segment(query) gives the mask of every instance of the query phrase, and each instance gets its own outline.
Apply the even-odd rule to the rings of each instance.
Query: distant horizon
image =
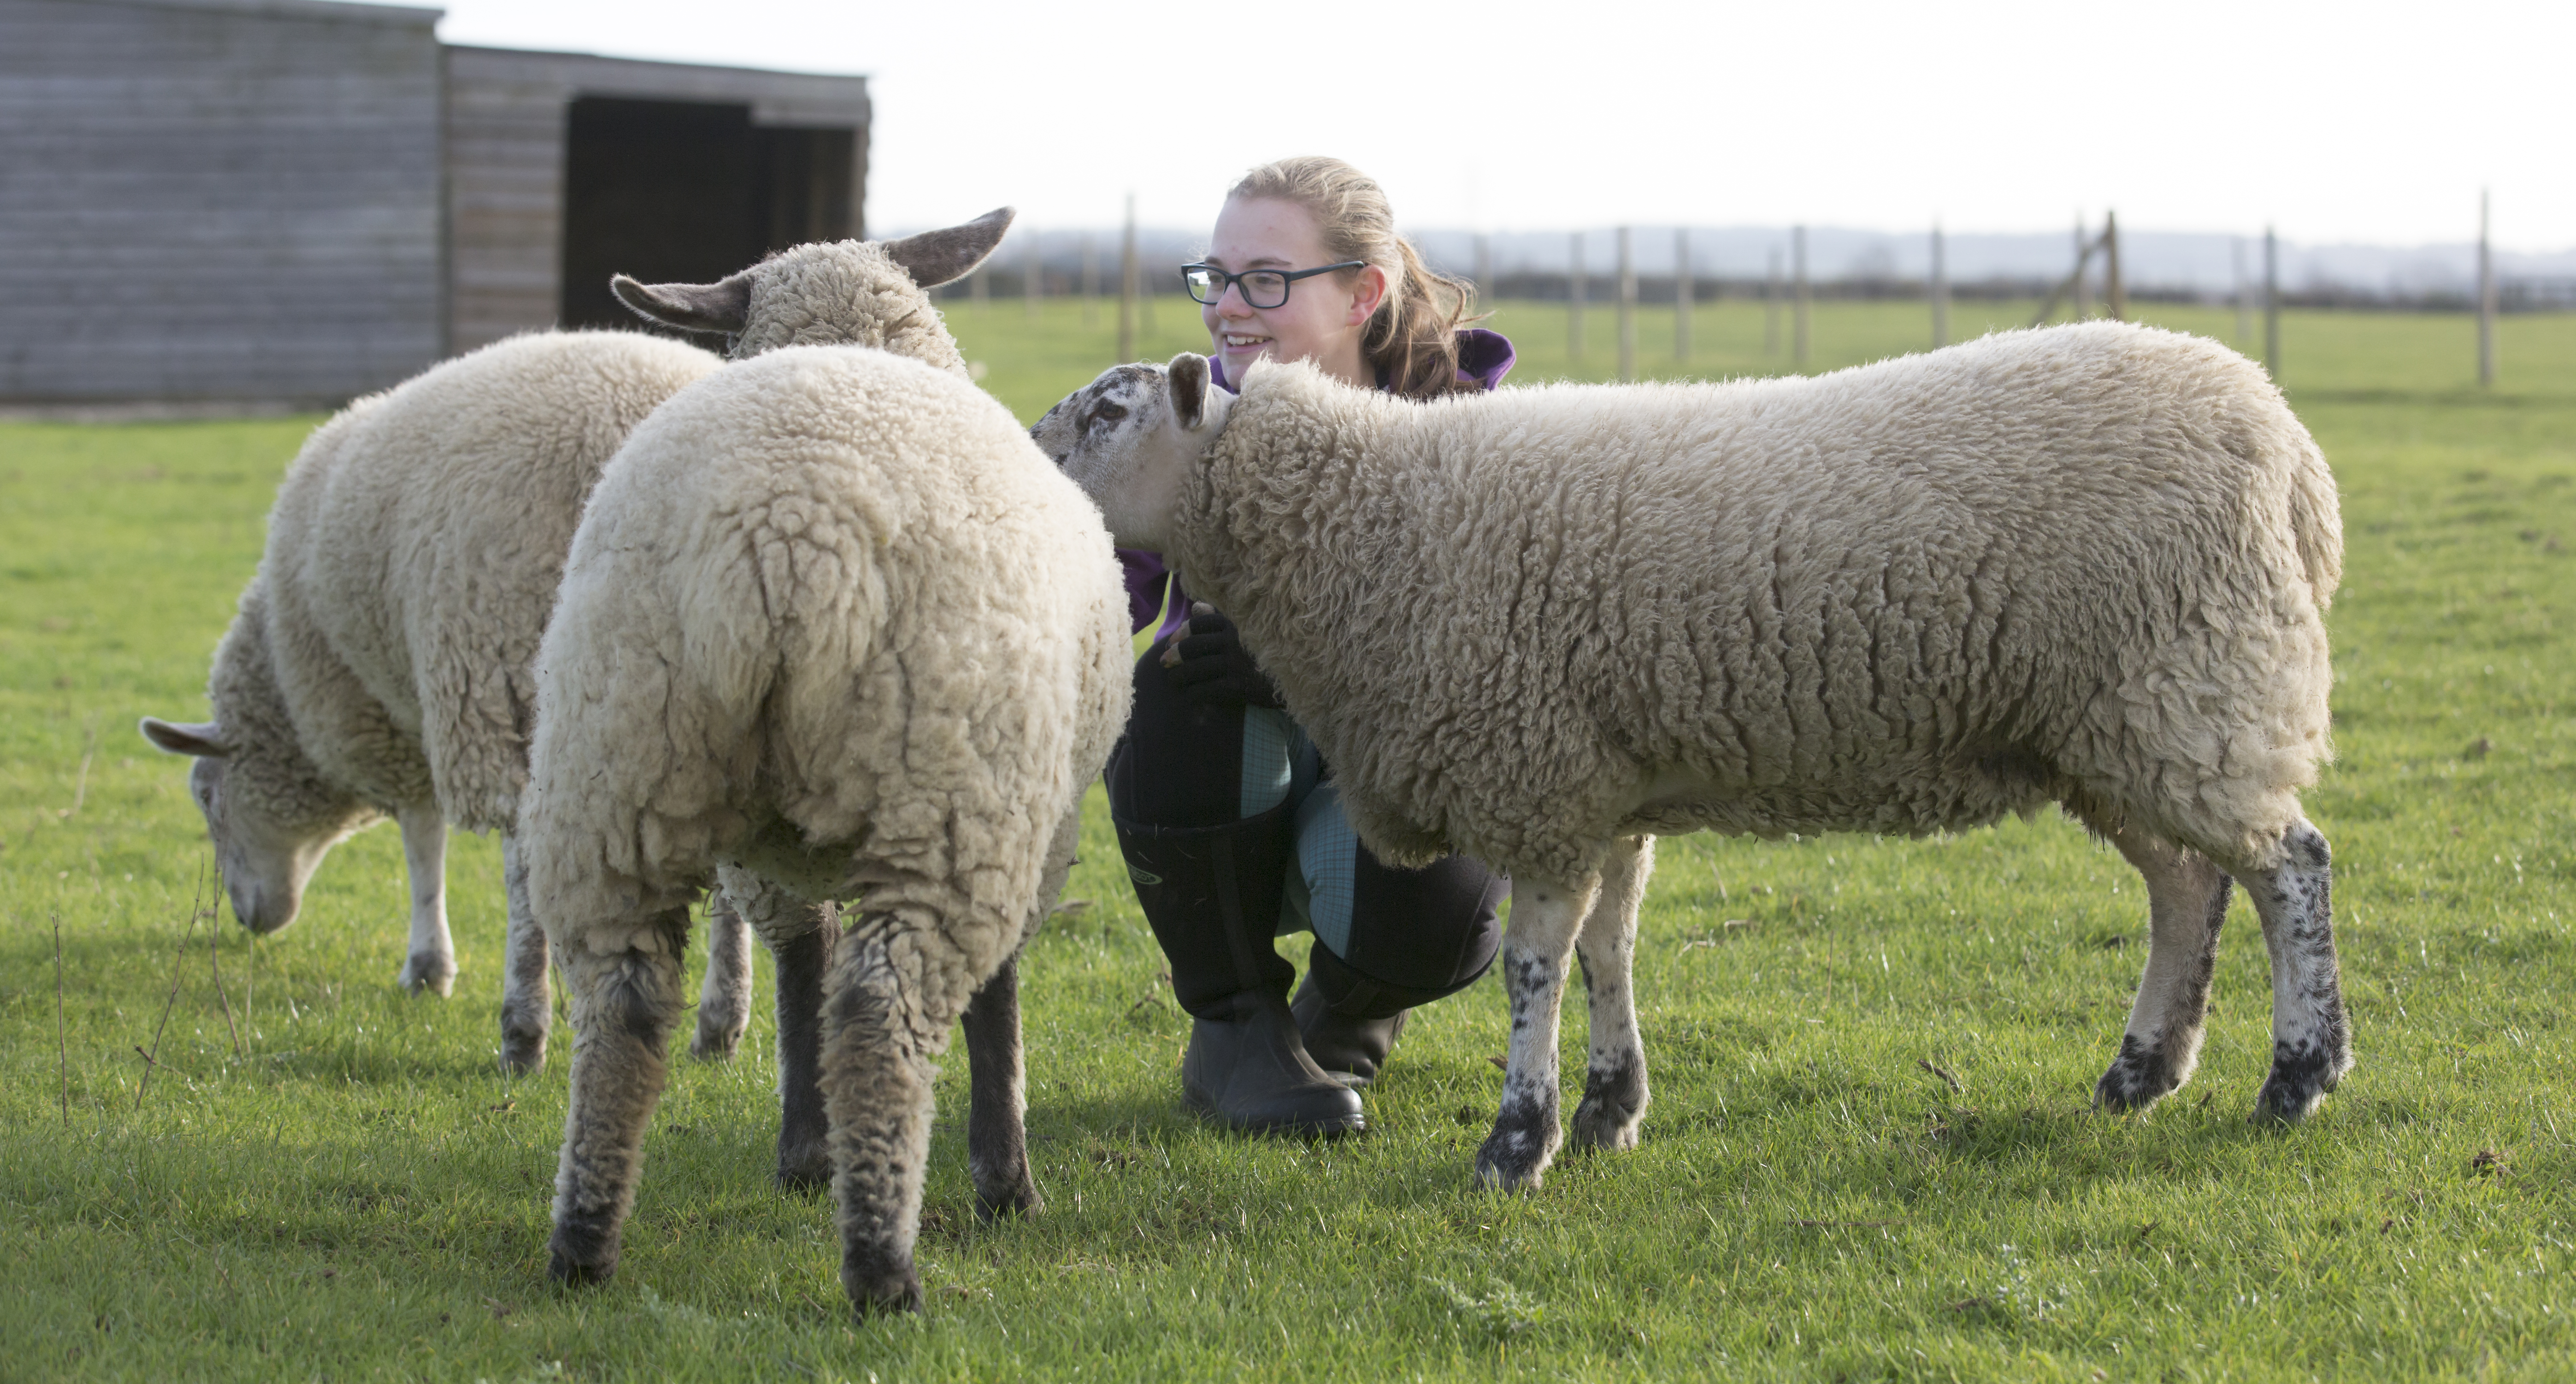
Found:
[[[2289,293],[2344,292],[2395,299],[2441,298],[2474,292],[2477,259],[2473,240],[2413,244],[2311,243],[2280,237],[2280,283]],[[2121,236],[2124,280],[2139,291],[2233,292],[2240,250],[2248,281],[2260,279],[2262,236],[2124,227]],[[2071,226],[2054,232],[1944,231],[1946,266],[1954,284],[2054,281],[2072,270],[2074,232]],[[1930,227],[1897,233],[1823,225],[1807,227],[1811,277],[1820,282],[1929,277]],[[1693,272],[1706,278],[1747,279],[1766,275],[1770,253],[1787,250],[1790,226],[1691,226]],[[1014,280],[1033,232],[1051,273],[1076,273],[1082,237],[1089,235],[1106,283],[1116,272],[1120,227],[1045,226],[1023,216],[990,263]],[[1495,274],[1561,276],[1569,268],[1571,229],[1483,232]],[[2551,302],[2576,296],[2576,248],[2536,253],[2498,248],[2494,259],[2500,280],[2546,282]],[[1406,227],[1405,232],[1434,266],[1461,275],[1473,272],[1477,232],[1441,227]],[[1139,253],[1152,273],[1195,257],[1205,249],[1205,230],[1140,224]],[[1676,226],[1646,224],[1631,227],[1635,271],[1651,280],[1673,273]],[[1585,227],[1585,272],[1595,281],[1615,274],[1615,227]],[[871,227],[870,235],[889,237],[932,228],[922,225]]]

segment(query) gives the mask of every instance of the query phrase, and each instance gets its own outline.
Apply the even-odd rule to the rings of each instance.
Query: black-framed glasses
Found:
[[[1367,261],[1349,261],[1312,268],[1292,271],[1260,269],[1233,274],[1205,262],[1182,265],[1182,275],[1189,295],[1200,304],[1213,305],[1220,301],[1229,285],[1239,287],[1246,303],[1253,308],[1267,310],[1283,306],[1295,281],[1326,273],[1366,267]]]

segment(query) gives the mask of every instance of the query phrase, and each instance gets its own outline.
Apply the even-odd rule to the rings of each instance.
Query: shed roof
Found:
[[[444,16],[444,9],[368,3],[344,3],[339,0],[91,0],[91,3],[118,4],[140,7],[238,14],[265,18],[371,23],[396,27],[431,28]]]

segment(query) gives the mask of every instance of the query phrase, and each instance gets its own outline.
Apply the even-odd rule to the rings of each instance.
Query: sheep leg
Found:
[[[824,1019],[823,1086],[830,1123],[836,1195],[844,1248],[842,1277],[854,1309],[863,1316],[878,1310],[919,1310],[921,1286],[913,1260],[933,1111],[933,1054],[956,1015],[926,1013],[905,979],[921,971],[912,941],[915,925],[894,913],[862,914],[838,943]]]
[[[567,1284],[605,1282],[617,1271],[622,1224],[631,1210],[640,1169],[642,1136],[666,1080],[669,1036],[683,1007],[687,909],[678,907],[648,916],[632,932],[635,945],[607,954],[568,944],[564,958],[576,1036],[566,1137],[559,1162],[549,1272]]]
[[[1027,1157],[1025,1126],[1025,1068],[1017,980],[1019,952],[1042,925],[1060,896],[1078,852],[1081,816],[1078,804],[1059,820],[1045,861],[1037,903],[1025,923],[1019,945],[969,1002],[962,1020],[970,1062],[969,1170],[976,1188],[978,1217],[989,1222],[1005,1213],[1030,1215],[1044,1208]]]
[[[733,866],[719,866],[711,918],[719,910],[737,926],[761,937],[777,962],[777,1055],[781,1112],[776,1179],[782,1190],[818,1191],[830,1183],[828,1125],[819,1080],[824,989],[839,931],[836,905],[810,903],[762,877]],[[749,970],[747,944],[739,997],[748,1008]],[[700,1038],[703,1042],[709,1001],[702,998]],[[712,963],[707,993],[715,989]]]
[[[1031,1214],[1043,1206],[1029,1166],[1025,1138],[1025,1085],[1017,980],[1017,955],[1012,956],[978,992],[965,1010],[963,1025],[970,1065],[969,1168],[976,1189],[978,1216],[988,1222],[1004,1214]]]
[[[699,1002],[696,1027],[688,1050],[693,1058],[708,1061],[730,1061],[748,1027],[752,984],[751,932],[733,895],[721,886],[710,894],[708,912],[708,955]]]
[[[2272,972],[2274,1049],[2270,1072],[2258,1094],[2253,1119],[2259,1122],[2296,1122],[2312,1112],[2352,1066],[2349,1021],[2340,989],[2339,966],[2332,935],[2330,850],[2323,835],[2302,819],[2284,833],[2280,863],[2269,869],[2236,869],[2261,917]]]
[[[1585,1092],[1570,1123],[1570,1140],[1577,1149],[1627,1150],[1636,1146],[1639,1125],[1649,1102],[1645,1060],[1634,1007],[1633,956],[1639,912],[1653,864],[1653,837],[1640,835],[1614,841],[1602,868],[1602,886],[1576,937],[1576,956],[1587,986],[1590,1036]]]
[[[2231,892],[2231,879],[2206,857],[2130,825],[2109,831],[2088,818],[2087,823],[2119,850],[2141,875],[2147,889],[2150,919],[2150,949],[2118,1055],[2097,1084],[2095,1107],[2117,1111],[2144,1109],[2190,1080],[2201,1046],[2214,961]]]
[[[411,899],[408,957],[398,976],[398,985],[416,995],[427,989],[444,998],[450,994],[457,968],[444,903],[444,857],[447,829],[439,808],[434,803],[402,809],[397,814],[403,842]]]
[[[1503,1190],[1535,1190],[1561,1139],[1558,1117],[1558,1020],[1568,961],[1578,931],[1601,884],[1596,872],[1571,887],[1527,878],[1514,879],[1512,909],[1500,959],[1513,1017],[1504,1090],[1495,1125],[1475,1157],[1479,1182]]]
[[[517,1075],[535,1072],[543,1067],[552,1015],[549,974],[550,952],[547,936],[534,917],[528,894],[527,867],[515,834],[502,834],[503,873],[508,907],[504,984],[501,1012],[502,1046],[500,1064],[505,1073]]]

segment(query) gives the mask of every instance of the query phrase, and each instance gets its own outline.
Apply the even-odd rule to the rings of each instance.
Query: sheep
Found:
[[[1630,1148],[1649,1097],[1629,980],[1636,922],[1658,832],[1933,834],[2057,804],[2120,851],[2147,880],[2152,946],[2119,1053],[2095,1089],[2099,1108],[2144,1109],[2191,1075],[2230,880],[2246,883],[2261,918],[2274,974],[2274,1054],[2254,1117],[2302,1119],[2352,1065],[2331,926],[2329,848],[2297,801],[2329,752],[2326,609],[2342,569],[2338,497],[2322,454],[2259,368],[2215,342],[2105,322],[2014,334],[1811,378],[1518,390],[1417,405],[1335,385],[1306,366],[1263,365],[1236,399],[1210,390],[1201,358],[1113,369],[1045,415],[1033,436],[1100,504],[1120,545],[1163,551],[1199,594],[1229,614],[1333,769],[1357,832],[1393,862],[1464,850],[1511,876],[1514,896],[1502,966],[1514,1017],[1505,1096],[1475,1168],[1489,1186],[1535,1189],[1558,1146],[1556,1022],[1569,948],[1583,961],[1592,1017],[1586,1091],[1571,1123],[1578,1147]]]
[[[417,992],[449,993],[456,968],[445,918],[443,860],[447,825],[501,830],[510,919],[502,1024],[504,1069],[525,1072],[542,1065],[551,1015],[545,937],[529,915],[514,835],[534,695],[530,666],[580,510],[601,467],[634,425],[667,397],[722,365],[704,350],[634,333],[553,332],[510,338],[352,405],[315,432],[283,481],[264,557],[217,652],[210,688],[214,720],[188,726],[146,717],[141,730],[160,749],[198,757],[191,776],[238,918],[256,933],[291,923],[310,875],[335,842],[388,814],[401,823],[413,899],[411,945],[398,982]],[[880,245],[846,242],[799,247],[714,285],[613,285],[643,315],[732,334],[737,356],[796,340],[837,339],[907,351],[963,376],[966,368],[922,290],[967,272],[998,242],[1012,215],[1007,207],[965,225]],[[729,1057],[748,1022],[749,962],[745,914],[781,954],[782,1027],[810,1029],[829,934],[819,928],[828,911],[750,890],[720,891],[711,912],[710,960],[692,1053]],[[782,1043],[781,1181],[818,1183],[828,1162],[810,1059]]]
[[[969,1163],[983,1216],[1038,1207],[1024,1144],[1015,958],[1062,885],[1076,845],[1080,797],[1124,725],[1130,657],[1123,578],[1097,511],[995,400],[954,375],[880,351],[790,346],[729,367],[678,393],[639,427],[604,473],[576,535],[536,664],[537,712],[520,838],[534,906],[566,971],[577,1039],[550,1246],[550,1272],[570,1284],[613,1276],[639,1170],[641,1137],[663,1082],[665,1034],[678,1015],[687,900],[719,869],[754,874],[807,901],[856,900],[831,962],[821,1056],[847,1291],[857,1312],[919,1307],[913,1252],[929,1138],[934,1058],[962,1015],[972,1064]]]

